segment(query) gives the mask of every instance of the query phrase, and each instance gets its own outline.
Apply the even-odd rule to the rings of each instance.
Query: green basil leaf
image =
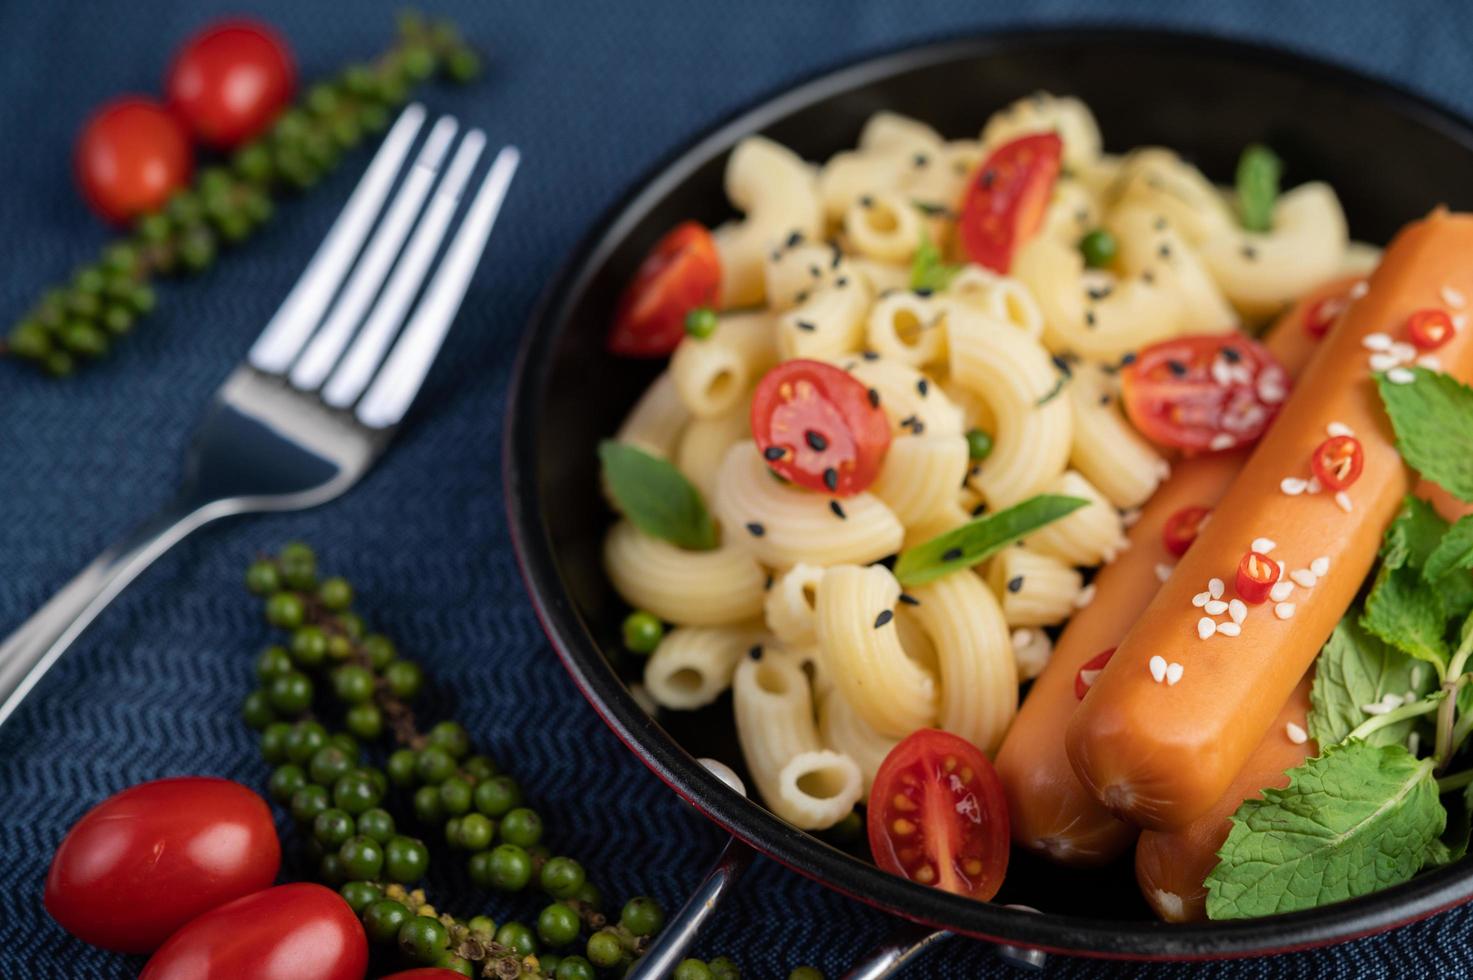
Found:
[[[1274,208],[1279,194],[1279,183],[1283,167],[1281,159],[1265,146],[1253,144],[1246,147],[1240,157],[1236,173],[1236,188],[1240,223],[1244,229],[1254,232],[1267,232],[1272,229]]]
[[[962,266],[944,264],[940,251],[923,228],[919,245],[912,261],[910,280],[910,289],[938,292],[947,288]]]
[[[710,550],[717,546],[716,527],[698,491],[673,464],[633,446],[612,440],[605,440],[599,444],[599,453],[608,487],[618,510],[640,530],[689,550]]]
[[[896,577],[903,586],[920,585],[984,561],[1005,546],[1087,505],[1089,500],[1061,495],[1038,495],[1004,510],[977,518],[951,531],[902,552],[893,568]]]
[[[1397,448],[1404,460],[1421,474],[1465,502],[1473,502],[1473,390],[1448,375],[1417,367],[1412,381],[1405,384],[1391,383],[1384,374],[1377,376],[1380,395],[1397,437]]]
[[[1316,661],[1308,724],[1309,732],[1321,746],[1333,745],[1341,741],[1367,718],[1363,706],[1378,703],[1388,694],[1402,695],[1409,690],[1421,697],[1437,685],[1438,675],[1435,671],[1363,629],[1358,620],[1357,610],[1352,609],[1338,624]],[[1373,731],[1366,739],[1369,744],[1379,745],[1403,742],[1417,719],[1408,719]]]

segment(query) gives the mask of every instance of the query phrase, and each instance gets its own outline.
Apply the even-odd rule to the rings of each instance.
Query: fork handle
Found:
[[[195,507],[174,504],[108,549],[68,583],[0,645],[0,725],[4,724],[38,681],[93,620],[133,579],[190,532],[224,513],[211,506]]]

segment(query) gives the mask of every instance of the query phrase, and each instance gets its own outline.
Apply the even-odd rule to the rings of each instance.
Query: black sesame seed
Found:
[[[1244,244],[1241,251],[1245,259],[1252,261],[1256,260],[1258,254],[1256,248],[1250,244]]]
[[[832,492],[837,489],[838,475],[837,470],[832,467],[824,469],[823,477],[823,481],[826,487]]]
[[[849,281],[847,277],[839,277],[834,284],[838,288],[843,288],[847,286]]]
[[[774,578],[772,574],[768,574],[765,581],[764,586],[764,590],[770,590],[770,589],[774,583]]]
[[[933,293],[933,289],[926,287],[920,287],[913,290],[916,295],[922,297],[930,297]]]
[[[1022,575],[1011,578],[1006,584],[1007,590],[1011,593],[1018,593],[1022,588],[1024,583],[1024,579]]]
[[[927,397],[929,386],[927,379],[921,378],[916,383],[916,389],[921,397]]]
[[[1241,359],[1241,352],[1235,348],[1230,346],[1225,346],[1220,350],[1220,354],[1230,363],[1238,363]]]
[[[820,269],[817,265],[810,265],[809,269],[811,277],[816,278],[821,277],[822,273]]]
[[[749,533],[755,537],[762,537],[765,533],[765,528],[761,523],[755,522],[748,522],[745,526]]]
[[[880,394],[877,389],[871,388],[868,391],[868,398],[872,408],[878,408],[880,404]]]
[[[763,652],[763,648],[760,644],[749,647],[748,654],[749,658],[753,660],[760,660]]]
[[[894,616],[893,611],[887,609],[881,612],[876,618],[874,625],[876,629],[880,628],[891,622]]]
[[[971,517],[978,517],[986,513],[987,509],[985,502],[980,502],[971,509]]]
[[[859,202],[862,207],[867,209],[874,206],[874,200],[872,196],[868,195],[860,196]]]
[[[827,439],[820,433],[814,430],[806,430],[804,435],[807,445],[816,452],[823,452],[827,447]]]
[[[1136,361],[1137,355],[1133,352],[1128,352],[1122,356],[1120,363],[1122,367],[1132,364]]]
[[[924,153],[916,153],[913,158],[913,165],[919,168],[927,166],[929,162],[929,158]]]
[[[1108,394],[1102,394],[1099,399],[1099,404],[1102,406],[1108,406],[1111,402],[1111,396]]]
[[[1082,225],[1089,223],[1089,212],[1086,208],[1081,208],[1076,211],[1075,218],[1078,223]]]
[[[1142,272],[1141,279],[1148,284],[1153,284],[1155,280],[1154,274],[1152,270],[1146,270]]]
[[[878,360],[880,356],[878,352],[868,349],[861,352],[862,358],[867,361],[873,361]]]
[[[1158,249],[1158,255],[1163,259],[1169,259],[1171,255],[1170,245],[1167,243],[1162,243]]]
[[[850,361],[843,364],[843,370],[847,373],[851,373],[858,366],[858,362]]]
[[[942,562],[949,562],[959,560],[963,554],[961,547],[954,547],[946,550],[941,556]]]
[[[797,230],[793,230],[787,238],[786,243],[787,248],[791,249],[796,247],[804,241],[804,237],[801,232]]]
[[[899,601],[905,604],[913,606],[918,606],[921,604],[920,600],[913,596],[902,592],[899,597]]]
[[[769,447],[763,451],[764,458],[769,461],[776,461],[785,457],[788,451],[783,447],[774,445]]]
[[[847,517],[839,502],[836,500],[830,500],[829,505],[831,510],[835,516],[842,520]]]
[[[908,428],[918,423],[918,418],[914,415],[910,415],[900,420],[898,425],[903,428]]]
[[[803,304],[808,300],[809,296],[808,292],[804,291],[799,291],[795,297],[795,303],[799,305]]]
[[[1063,355],[1053,355],[1051,359],[1054,365],[1058,371],[1067,377],[1072,375],[1072,369],[1068,360]]]
[[[1094,312],[1091,310],[1085,312],[1085,322],[1088,328],[1092,328],[1096,327],[1096,317]]]
[[[781,251],[776,249],[770,253],[770,259],[774,264],[780,261],[782,257]]]
[[[920,436],[925,430],[925,425],[923,421],[916,419],[911,427],[913,435]]]
[[[1173,376],[1178,377],[1183,377],[1188,373],[1188,369],[1187,365],[1180,361],[1175,359],[1168,359],[1166,363],[1168,369]]]
[[[1088,298],[1094,301],[1099,301],[1105,299],[1111,294],[1112,290],[1110,286],[1103,286],[1096,288],[1092,288],[1086,291]]]
[[[843,256],[842,251],[836,243],[831,244],[832,252],[830,263],[830,268],[837,268]]]
[[[1167,226],[1167,219],[1163,216],[1158,216],[1155,220],[1153,224],[1154,229],[1158,231],[1164,230]]]
[[[803,320],[795,320],[795,326],[800,330],[807,332],[813,332],[816,330],[816,326],[811,322]]]

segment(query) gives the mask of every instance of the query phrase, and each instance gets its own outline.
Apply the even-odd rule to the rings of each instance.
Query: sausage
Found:
[[[1314,739],[1307,737],[1307,715],[1310,707],[1311,671],[1300,682],[1249,759],[1226,792],[1207,812],[1179,830],[1141,832],[1135,851],[1135,874],[1143,895],[1159,917],[1171,923],[1205,920],[1207,892],[1204,881],[1217,863],[1217,854],[1231,829],[1230,817],[1245,800],[1257,797],[1265,788],[1282,788],[1288,784],[1287,772],[1318,752]]]
[[[1094,577],[1094,599],[1072,617],[1060,636],[1047,666],[1034,682],[994,761],[1008,800],[1013,841],[1020,846],[1065,864],[1091,866],[1106,863],[1124,851],[1137,834],[1136,828],[1117,819],[1085,790],[1071,767],[1064,746],[1064,731],[1078,704],[1074,680],[1081,667],[1100,652],[1118,644],[1145,609],[1159,585],[1155,566],[1176,561],[1162,544],[1162,528],[1167,519],[1184,506],[1214,506],[1247,459],[1248,450],[1177,461],[1172,474],[1148,501],[1128,535],[1128,548]],[[1320,342],[1304,328],[1305,311],[1324,297],[1343,293],[1363,277],[1353,276],[1334,280],[1312,291],[1283,314],[1266,335],[1266,344],[1292,378],[1301,372]]]
[[[1284,408],[1218,506],[1210,522],[1122,643],[1072,718],[1065,739],[1070,762],[1086,787],[1116,815],[1149,829],[1180,828],[1205,813],[1227,790],[1360,587],[1377,554],[1381,535],[1414,481],[1394,449],[1394,438],[1370,373],[1364,337],[1385,331],[1396,332],[1415,309],[1456,306],[1473,293],[1473,216],[1439,211],[1399,232],[1369,280],[1369,288],[1325,340]],[[1252,607],[1239,636],[1199,635],[1199,621],[1212,622],[1192,601],[1215,578],[1231,585],[1240,559],[1259,536],[1278,542],[1272,556],[1293,571],[1329,564],[1312,588],[1297,586],[1281,617],[1274,601]],[[1329,493],[1291,495],[1280,488],[1285,477],[1307,477],[1310,455],[1334,422],[1350,427],[1364,447],[1365,470],[1345,494],[1347,513]],[[1465,376],[1473,353],[1473,331],[1463,329],[1437,351],[1448,371]]]

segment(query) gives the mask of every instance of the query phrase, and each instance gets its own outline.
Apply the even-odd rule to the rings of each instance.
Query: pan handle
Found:
[[[929,949],[952,936],[949,932],[917,923],[903,922],[878,946],[872,950],[844,976],[843,980],[884,980],[897,976],[918,957]]]
[[[635,970],[625,976],[637,980],[654,980],[670,976],[696,939],[699,931],[753,860],[755,853],[748,845],[732,837],[724,847],[719,858],[690,897],[661,931],[657,939],[641,958]]]

